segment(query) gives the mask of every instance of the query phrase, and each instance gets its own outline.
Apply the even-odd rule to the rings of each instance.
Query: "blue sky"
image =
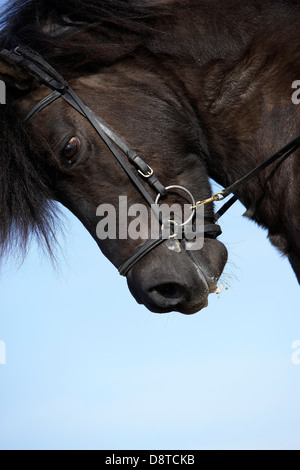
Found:
[[[299,305],[299,287],[288,265],[266,241],[265,234],[251,223],[240,217],[242,206],[236,206],[223,220],[223,238],[229,248],[230,260],[226,270],[230,277],[230,288],[210,298],[209,307],[194,316],[188,317],[177,314],[157,315],[136,304],[127,289],[126,282],[102,255],[89,235],[76,219],[66,213],[65,240],[61,239],[62,254],[59,269],[55,271],[42,255],[38,255],[34,245],[21,269],[9,264],[3,268],[0,281],[1,295],[0,339],[5,341],[7,352],[6,365],[0,365],[0,449],[76,448],[117,449],[177,449],[300,448],[299,407],[300,366],[292,363],[292,343],[300,338]]]
[[[299,286],[289,265],[267,241],[265,232],[242,217],[243,207],[238,203],[222,220],[222,239],[229,251],[229,260],[222,283],[229,283],[228,289],[210,297],[209,306],[196,315],[188,317],[179,314],[155,315],[136,303],[129,292],[125,281],[103,256],[87,232],[75,218],[65,210],[64,234],[60,238],[60,261],[57,269],[33,246],[20,269],[10,260],[2,267],[0,278],[0,340],[6,344],[6,365],[0,365],[0,449],[300,449],[299,404],[300,366],[292,363],[292,343],[300,338]]]

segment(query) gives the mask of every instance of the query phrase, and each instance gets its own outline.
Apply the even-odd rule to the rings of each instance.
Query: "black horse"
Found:
[[[214,292],[227,259],[226,248],[217,240],[212,201],[205,205],[203,248],[189,251],[186,236],[180,241],[173,238],[145,247],[145,240],[123,238],[118,231],[116,239],[99,240],[97,206],[110,203],[119,210],[119,196],[126,196],[129,204],[143,202],[144,189],[139,189],[135,170],[140,170],[142,185],[151,184],[146,194],[154,201],[157,191],[162,199],[165,187],[176,186],[187,188],[189,193],[180,194],[174,189],[167,202],[191,202],[188,194],[201,201],[211,197],[209,177],[226,187],[254,168],[298,135],[298,111],[295,86],[298,70],[297,24],[300,19],[300,1],[171,0],[167,1],[81,0],[58,2],[54,0],[16,1],[6,9],[1,36],[0,77],[7,85],[7,104],[1,106],[0,204],[0,240],[2,257],[9,249],[18,246],[25,250],[32,232],[50,249],[55,240],[56,206],[53,201],[60,201],[81,220],[103,252],[116,267],[124,265],[130,290],[138,301],[153,311],[193,313],[206,306],[209,293]],[[300,282],[300,255],[299,154],[295,152],[289,158],[279,160],[235,190],[235,194],[246,207],[248,216],[267,229],[272,243],[287,255]],[[118,144],[130,160],[124,172],[108,150],[107,135]],[[125,262],[141,252],[132,265]],[[65,79],[72,88],[66,94]],[[160,181],[152,174],[153,168]]]

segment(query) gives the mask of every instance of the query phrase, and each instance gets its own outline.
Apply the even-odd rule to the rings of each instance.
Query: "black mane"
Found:
[[[47,157],[48,146],[39,143],[26,130],[22,121],[18,119],[18,115],[13,102],[8,95],[7,105],[0,105],[0,124],[1,128],[0,147],[0,260],[8,252],[18,253],[17,249],[21,249],[21,253],[26,254],[26,249],[32,235],[35,235],[41,246],[46,248],[52,257],[53,255],[52,247],[55,240],[56,213],[57,209],[54,202],[49,183],[50,173],[46,171],[45,164]]]
[[[21,43],[30,47],[38,52],[68,79],[68,75],[81,71],[87,72],[89,67],[96,67],[100,64],[109,64],[127,55],[132,54],[139,47],[143,45],[143,35],[149,34],[158,15],[160,16],[169,14],[169,10],[164,2],[152,1],[98,0],[15,0],[5,9],[2,24],[3,28],[0,34],[0,46],[10,49]]]

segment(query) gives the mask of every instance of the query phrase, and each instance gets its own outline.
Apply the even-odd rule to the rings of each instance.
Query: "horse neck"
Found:
[[[285,145],[299,134],[299,108],[292,103],[292,83],[300,78],[298,67],[300,56],[298,25],[300,18],[300,8],[292,2],[269,2],[252,0],[245,2],[213,2],[200,1],[183,11],[165,32],[163,41],[158,41],[152,45],[155,51],[164,54],[164,69],[168,68],[181,84],[184,96],[194,109],[206,137],[207,145],[204,155],[210,176],[223,186],[231,184]],[[247,215],[268,229],[274,244],[284,251],[288,251],[287,232],[292,238],[291,243],[300,256],[300,244],[298,237],[300,226],[300,208],[299,192],[291,192],[291,181],[300,186],[300,161],[294,156],[282,164],[267,170],[238,190],[238,197],[248,209]],[[283,214],[287,212],[295,215],[288,220]],[[222,4],[219,14],[213,6]],[[291,224],[294,228],[294,237],[291,233]],[[300,257],[298,262],[300,279]]]
[[[176,21],[151,45],[154,51],[164,55],[163,63],[164,71],[168,68],[171,74],[176,77],[182,88],[184,94],[197,115],[207,139],[208,150],[207,161],[211,176],[221,184],[228,185],[265,159],[274,151],[278,150],[299,133],[297,117],[298,109],[292,102],[292,83],[299,78],[297,64],[300,59],[299,35],[296,18],[300,16],[300,9],[292,5],[283,7],[284,16],[278,2],[253,1],[248,2],[215,1],[215,5],[222,3],[222,14],[216,14],[211,1],[190,2],[192,6],[177,14]]]

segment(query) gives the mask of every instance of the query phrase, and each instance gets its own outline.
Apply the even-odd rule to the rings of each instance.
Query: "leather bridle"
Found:
[[[142,195],[161,224],[164,224],[157,202],[160,197],[166,196],[168,189],[173,187],[180,188],[185,192],[191,194],[186,188],[179,186],[172,186],[166,187],[162,185],[150,166],[117,135],[102,122],[100,118],[93,113],[91,109],[86,106],[59,73],[36,52],[29,48],[18,46],[11,51],[4,49],[0,51],[0,55],[28,70],[33,75],[38,78],[53,91],[34,106],[25,117],[25,121],[29,120],[56,100],[62,98],[78,112],[87,119],[126,173],[132,183]],[[284,160],[295,152],[300,145],[300,136],[299,136],[244,176],[223,190],[204,200],[196,202],[192,199],[191,210],[195,211],[200,206],[224,199],[235,192],[237,188],[255,176],[271,164],[280,159]],[[121,275],[126,276],[131,268],[148,253],[165,241],[161,231],[158,237],[154,239],[150,239],[137,249],[130,258],[123,263],[118,269]],[[213,220],[204,218],[204,226],[200,229],[205,237],[216,238],[222,233],[220,226],[215,223],[231,206],[238,199],[235,194],[215,215]],[[141,176],[158,195],[154,200],[142,183]],[[128,163],[117,149],[115,145],[126,155]],[[138,175],[134,173],[132,166],[138,171]]]
[[[161,218],[161,215],[157,201],[161,197],[165,196],[170,188],[178,188],[191,195],[187,189],[181,186],[172,186],[166,187],[162,185],[150,166],[116,134],[103,123],[99,117],[94,114],[92,110],[85,105],[79,97],[59,73],[36,52],[29,48],[21,46],[17,46],[12,50],[3,49],[0,54],[9,60],[28,70],[33,75],[41,80],[52,92],[36,104],[28,113],[24,120],[25,122],[31,119],[45,108],[61,97],[78,112],[87,119],[102,140],[116,159],[133,184],[141,194],[162,226],[164,222]],[[118,269],[121,275],[126,276],[130,269],[147,254],[160,244],[165,241],[162,230],[160,234],[155,238],[149,240],[137,249],[130,258],[123,263]],[[201,233],[206,237],[215,238],[221,234],[221,228],[213,220],[204,218],[204,225],[201,229]],[[157,195],[155,201],[142,183],[141,177],[154,190]],[[117,149],[115,145],[127,156],[128,163],[123,157]],[[136,175],[131,167],[133,167],[139,172]],[[193,196],[190,203],[195,204]]]

